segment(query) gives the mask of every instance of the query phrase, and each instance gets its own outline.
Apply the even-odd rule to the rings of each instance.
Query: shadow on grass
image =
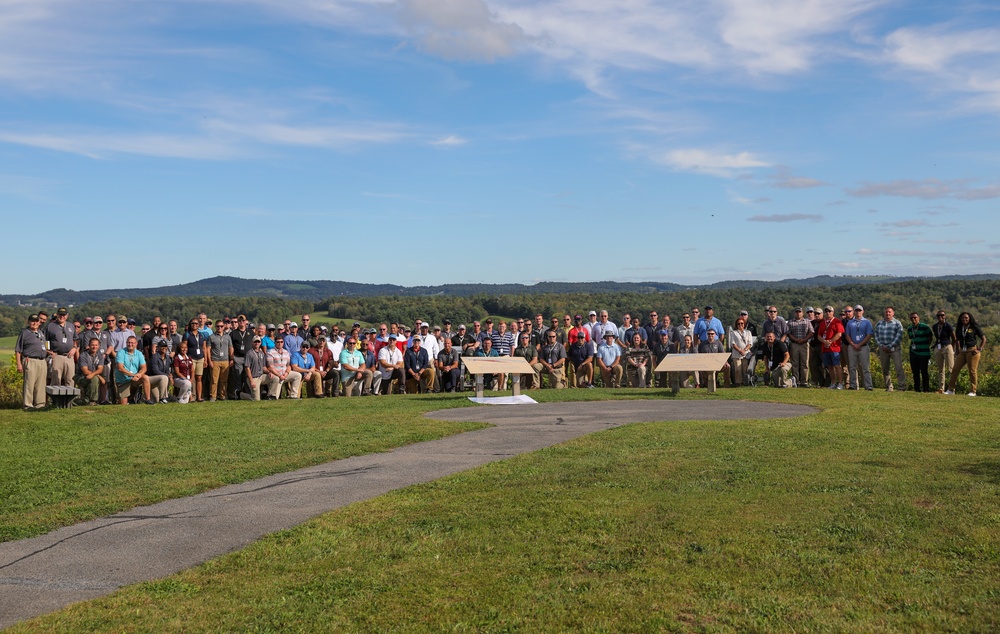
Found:
[[[1000,484],[1000,461],[982,461],[980,462],[971,464],[960,467],[958,470],[962,473],[986,479],[993,484]]]

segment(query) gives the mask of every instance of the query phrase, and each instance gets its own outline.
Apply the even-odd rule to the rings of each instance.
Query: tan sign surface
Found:
[[[463,361],[466,367],[471,374],[493,374],[497,373],[514,374],[533,374],[534,372],[529,363],[522,357],[463,357]]]
[[[656,372],[695,371],[719,371],[730,358],[730,353],[707,353],[699,354],[668,355],[655,369]]]

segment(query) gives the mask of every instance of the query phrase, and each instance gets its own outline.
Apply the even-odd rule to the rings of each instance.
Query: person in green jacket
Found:
[[[928,366],[931,356],[931,344],[933,337],[933,333],[929,325],[921,322],[919,314],[911,311],[910,316],[911,324],[905,329],[910,342],[909,351],[909,357],[911,369],[913,375],[914,391],[919,392],[930,392]]]

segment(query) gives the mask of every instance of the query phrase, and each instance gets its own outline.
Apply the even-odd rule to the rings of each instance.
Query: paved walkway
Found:
[[[504,458],[554,445],[586,434],[634,422],[798,417],[817,411],[811,408],[791,405],[726,401],[650,401],[580,402],[451,409],[427,414],[434,419],[484,421],[495,427],[398,448],[390,452],[354,457],[217,489],[191,497],[163,502],[61,529],[40,537],[0,544],[0,627],[56,610],[70,603],[102,596],[128,584],[159,578],[244,547],[268,533],[290,528],[327,511],[414,484],[426,482]]]

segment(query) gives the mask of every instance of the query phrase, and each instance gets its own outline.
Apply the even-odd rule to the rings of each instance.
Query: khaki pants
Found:
[[[955,354],[953,346],[947,345],[939,348],[935,348],[934,353],[935,363],[938,373],[939,390],[943,391],[946,388],[947,382],[951,375],[955,359]]]
[[[633,366],[629,365],[627,368],[627,376],[630,387],[646,387],[646,381],[648,366]]]
[[[585,388],[589,383],[589,368],[593,366],[586,365],[582,365],[578,368],[574,368],[572,363],[567,363],[567,381],[570,387],[578,387]]]
[[[535,373],[528,375],[522,374],[520,377],[521,387],[525,389],[537,389],[541,387],[542,375],[544,367],[541,363],[537,362],[530,364]]]
[[[280,399],[281,391],[282,387],[287,383],[289,387],[289,394],[290,398],[298,398],[302,378],[300,373],[291,370],[283,381],[274,376],[269,373],[263,382],[268,388],[268,394],[269,398]]]
[[[363,370],[361,379],[357,378],[357,373],[353,371],[347,379],[342,379],[343,393],[345,397],[356,396],[365,393],[370,393],[373,379],[373,374],[371,370]],[[433,385],[434,371],[428,367],[426,370],[430,372],[430,380]]]
[[[50,385],[57,386],[65,386],[69,387],[73,386],[73,380],[75,372],[74,363],[68,356],[57,354],[50,357],[49,379]]]
[[[747,382],[747,371],[749,363],[749,358],[731,358],[730,363],[733,369],[733,377],[734,385],[738,387]]]
[[[853,346],[849,345],[846,347],[849,369],[848,376],[844,377],[846,382],[849,382],[850,389],[858,389],[859,384],[867,390],[873,387],[870,370],[870,346],[866,344],[856,351]]]
[[[780,364],[771,371],[771,381],[773,386],[780,388],[790,387],[790,384],[787,379],[792,367],[790,364]]]
[[[306,388],[306,395],[313,397],[319,397],[324,396],[323,385],[323,379],[319,372],[314,370],[308,379],[302,378]]]
[[[217,361],[213,360],[211,368],[211,382],[208,396],[213,399],[222,400],[226,400],[228,388],[230,362],[228,360],[222,361]]]
[[[44,408],[46,404],[46,379],[48,372],[48,365],[45,359],[36,359],[24,357],[22,363],[24,371],[23,378],[23,408],[28,409],[37,409]]]
[[[149,376],[150,386],[150,398],[155,401],[159,401],[165,399],[169,396],[169,379],[166,375]]]
[[[564,367],[557,367],[559,368],[554,368],[546,373],[549,379],[549,388],[560,389],[566,388],[567,385]]]
[[[253,379],[253,386],[251,386],[249,379],[245,379],[244,388],[240,393],[240,399],[245,400],[260,401],[260,396],[261,386],[263,382],[263,376],[261,377],[257,377]]]
[[[434,372],[431,368],[424,368],[419,374],[419,381],[408,374],[406,381],[406,390],[407,394],[424,393],[428,392],[433,384]]]
[[[949,390],[954,391],[962,368],[968,364],[970,379],[970,393],[976,393],[978,380],[978,368],[980,357],[979,351],[973,348],[971,350],[965,351],[960,351],[955,354],[955,362],[948,388]]]
[[[789,346],[791,370],[798,386],[803,387],[807,385],[809,381],[809,375],[810,347],[808,343],[801,344],[793,342],[790,342]]]
[[[902,362],[902,351],[898,346],[889,351],[886,351],[879,347],[878,352],[886,389],[894,389],[905,390],[906,384],[905,373]],[[897,378],[897,386],[893,384],[890,371],[890,360],[895,367]]]
[[[601,367],[601,374],[603,381],[605,387],[617,388],[620,387],[623,374],[623,369],[620,364],[607,369]]]

